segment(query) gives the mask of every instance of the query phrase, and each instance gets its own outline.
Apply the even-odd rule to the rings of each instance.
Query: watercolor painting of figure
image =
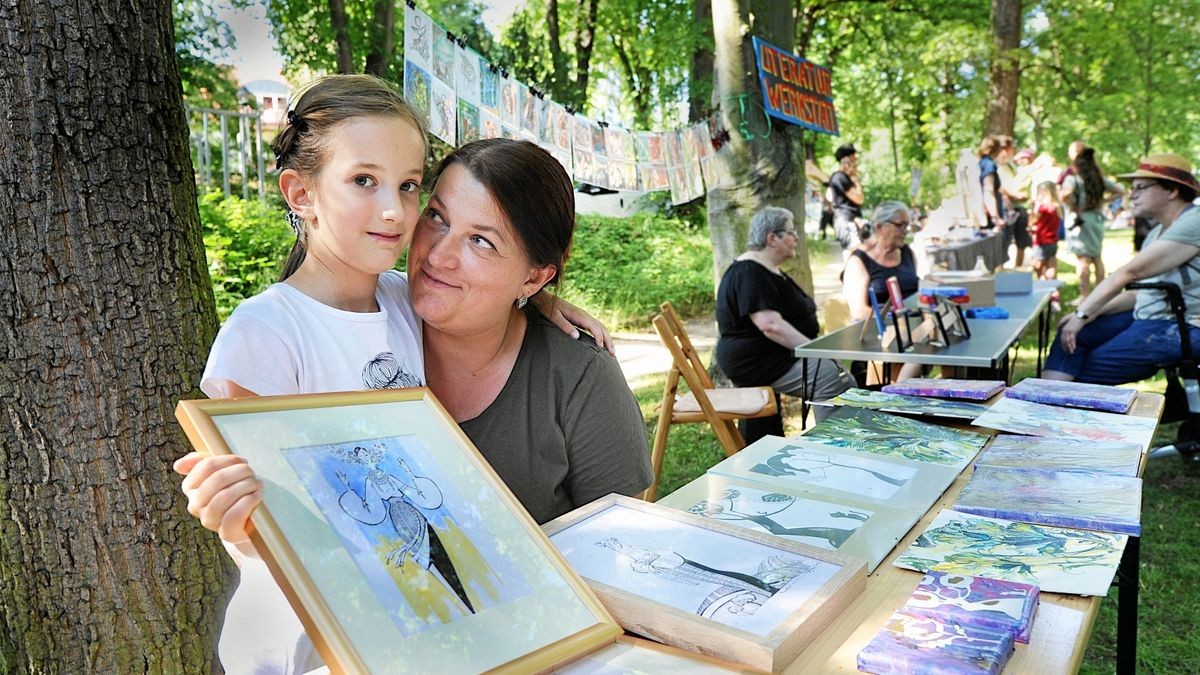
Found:
[[[404,436],[286,449],[283,454],[359,569],[367,583],[403,635],[412,635],[506,603],[532,592],[532,588],[496,538],[485,530],[480,515],[466,504],[415,437]]]
[[[800,483],[815,483],[829,489],[861,495],[882,501],[889,499],[917,473],[916,469],[872,460],[859,456],[836,454],[799,446],[786,446],[761,462],[749,467],[749,471],[762,475],[782,478]]]

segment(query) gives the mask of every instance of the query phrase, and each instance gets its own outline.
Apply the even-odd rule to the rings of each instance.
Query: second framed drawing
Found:
[[[610,495],[543,525],[543,530],[626,630],[684,649],[770,671],[782,670],[866,585],[865,563],[857,558],[819,549],[625,497]]]
[[[252,513],[252,540],[330,669],[338,673],[527,672],[547,669],[611,642],[621,631],[590,590],[569,567],[448,414],[425,388],[365,392],[181,402],[176,414],[193,445],[204,454],[238,454],[249,461],[264,486],[262,504]]]
[[[770,487],[742,479],[713,474],[705,474],[660,500],[658,504],[824,549],[858,557],[867,561],[867,570],[870,574],[921,517],[919,512],[845,499],[813,495],[781,487]]]

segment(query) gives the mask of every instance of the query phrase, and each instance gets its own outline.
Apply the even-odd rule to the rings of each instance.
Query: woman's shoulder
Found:
[[[526,311],[527,327],[524,346],[533,349],[540,354],[549,355],[553,360],[576,361],[588,361],[600,354],[607,354],[589,334],[581,332],[580,337],[576,339],[565,333],[536,310]]]

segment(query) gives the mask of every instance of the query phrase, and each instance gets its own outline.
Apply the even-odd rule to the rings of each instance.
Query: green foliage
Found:
[[[566,299],[585,307],[613,327],[633,326],[644,330],[662,302],[670,300],[683,315],[690,316],[711,311],[713,299],[711,246],[707,232],[680,219],[651,214],[639,214],[629,218],[613,218],[594,216],[579,216],[572,252],[559,291]]]
[[[217,7],[212,0],[175,0],[173,15],[175,34],[175,53],[180,72],[185,100],[194,106],[232,109],[237,107],[237,83],[233,76],[232,67],[219,65],[212,60],[224,57],[236,44],[232,30],[218,15]],[[239,0],[234,6],[241,6],[244,2]]]
[[[256,294],[278,279],[280,271],[295,238],[284,218],[283,206],[232,197],[223,197],[220,191],[210,191],[199,199],[199,210],[203,228],[203,235],[219,318],[223,321],[241,301]]]

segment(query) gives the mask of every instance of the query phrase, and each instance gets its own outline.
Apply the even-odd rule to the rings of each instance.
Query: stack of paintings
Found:
[[[1129,388],[1074,382],[1059,381],[1035,378],[1028,378],[1005,391],[1005,396],[1031,402],[1051,405],[1075,407],[1124,414],[1130,410],[1137,394],[1136,390]]]
[[[630,498],[611,494],[542,526],[545,533],[626,630],[672,645],[774,672],[789,664],[810,640],[865,588],[865,564],[860,560]]]
[[[843,448],[851,448],[878,455],[952,467],[959,471],[966,467],[988,440],[987,434],[953,428],[860,408],[842,407],[802,436],[804,440]]]
[[[1039,598],[1039,589],[1032,585],[957,574],[929,573],[925,577],[902,609],[891,617],[888,623],[858,656],[859,670],[874,673],[925,672],[1000,672],[1012,653],[1014,642],[1028,643]],[[938,671],[935,666],[947,668]]]
[[[978,460],[976,466],[986,465],[1064,471],[1077,471],[1101,473],[1116,476],[1137,477],[1143,456],[1142,446],[1132,443],[1107,443],[1076,439],[1038,437],[1007,434],[998,434]]]
[[[959,474],[959,468],[935,463],[880,456],[859,450],[809,442],[806,435],[796,440],[767,436],[708,470],[712,473],[808,494],[833,498],[838,501],[846,499],[923,513],[934,503]]]
[[[1046,526],[967,514],[944,508],[910,547],[895,560],[895,566],[922,572],[937,571],[987,577],[1036,585],[1044,592],[1105,596],[1114,577],[1127,541],[1127,536],[1103,532]]]
[[[882,388],[883,392],[927,397],[978,400],[986,400],[1005,389],[1005,383],[1001,380],[973,380],[946,378],[912,378],[900,383],[887,384]]]
[[[1141,448],[1148,447],[1157,424],[1157,418],[1133,416],[1039,404],[1005,396],[998,401],[986,413],[975,420],[974,425],[1014,433],[1048,437],[1080,439],[1097,442],[1116,443],[1135,443]]]
[[[1095,530],[1140,536],[1141,478],[1088,472],[1058,471],[979,465],[960,494],[954,508],[960,512],[1039,524]]]
[[[904,414],[959,418],[973,420],[988,410],[987,406],[976,403],[890,393],[857,388],[852,388],[832,399],[815,403],[819,405],[834,405],[870,409]]]
[[[884,675],[904,673],[1000,673],[1014,652],[1014,640],[1011,634],[972,626],[962,626],[946,623],[934,618],[900,611],[893,614],[886,625],[858,655],[857,663],[859,671]]]
[[[918,511],[892,508],[857,500],[807,495],[799,490],[780,487],[767,487],[749,480],[708,473],[658,501],[661,505],[828,550],[834,550],[866,560],[868,573],[872,572],[921,516]]]

